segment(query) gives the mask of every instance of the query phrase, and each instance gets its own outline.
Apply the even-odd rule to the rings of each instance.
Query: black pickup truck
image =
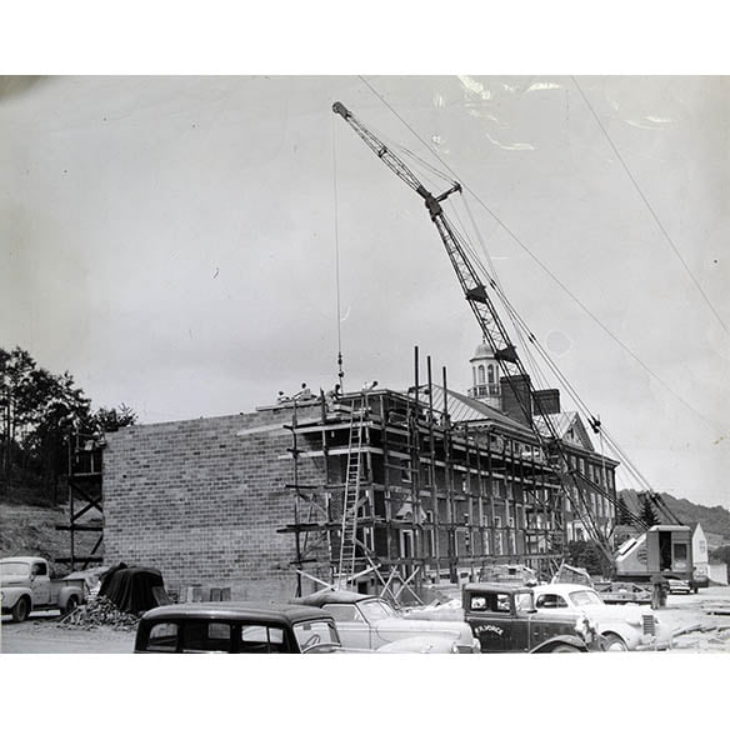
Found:
[[[462,592],[462,605],[465,619],[480,642],[482,653],[509,652],[536,653],[584,652],[602,649],[601,641],[594,626],[583,616],[558,616],[535,612],[533,591],[529,588],[513,586],[496,583],[471,583],[464,586]]]

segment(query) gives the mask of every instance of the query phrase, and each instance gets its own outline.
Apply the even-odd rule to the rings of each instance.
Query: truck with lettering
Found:
[[[3,614],[11,614],[14,621],[23,622],[33,610],[59,609],[62,613],[70,613],[85,600],[85,588],[83,580],[53,579],[50,565],[45,559],[35,556],[19,556],[0,559],[0,604]]]
[[[524,586],[514,586],[498,583],[467,583],[462,590],[462,606],[464,618],[480,643],[482,653],[512,652],[531,653],[558,653],[598,651],[602,650],[602,643],[595,624],[591,619],[583,615],[561,616],[539,613],[535,608],[534,594],[531,588]]]

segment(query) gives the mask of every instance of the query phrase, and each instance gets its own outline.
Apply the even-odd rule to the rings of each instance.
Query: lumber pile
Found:
[[[136,629],[139,619],[136,615],[120,611],[114,603],[105,596],[99,596],[94,601],[80,606],[60,620],[59,626],[72,629],[74,628],[89,629],[96,627],[108,626],[115,629],[131,631]]]

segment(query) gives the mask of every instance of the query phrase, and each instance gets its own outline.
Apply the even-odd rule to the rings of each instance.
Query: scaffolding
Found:
[[[69,554],[54,557],[55,562],[69,564],[70,571],[87,569],[91,563],[101,563],[103,559],[102,551],[103,535],[102,471],[103,440],[96,434],[87,434],[76,432],[69,434],[67,441],[68,456],[67,461],[68,509],[69,523],[55,525],[56,530],[69,531]],[[79,533],[99,533],[90,551],[78,554]],[[88,514],[95,509],[98,514],[98,519],[90,519]]]
[[[425,585],[479,578],[482,571],[495,564],[520,562],[547,578],[561,562],[565,551],[565,505],[561,486],[534,438],[526,430],[513,438],[492,426],[451,422],[445,368],[442,373],[442,408],[435,407],[430,357],[427,361],[427,382],[419,383],[418,352],[415,348],[415,384],[404,393],[385,389],[341,394],[337,399],[320,396],[317,409],[293,407],[291,430],[293,445],[289,450],[293,463],[294,522],[278,530],[295,534],[298,592],[304,575],[319,583],[371,593],[386,589],[401,596],[422,595]],[[307,481],[300,478],[306,461]]]

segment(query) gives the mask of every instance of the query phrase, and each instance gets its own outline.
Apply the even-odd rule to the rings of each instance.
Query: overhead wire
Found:
[[[719,429],[719,425],[710,420],[675,391],[636,354],[605,325],[598,318],[578,297],[571,292],[568,288],[521,240],[517,235],[480,197],[467,183],[461,181],[462,188],[471,194],[477,202],[498,224],[560,288],[564,293],[578,305],[583,312],[587,315],[644,370],[689,410],[714,430]],[[361,80],[372,92],[403,124],[455,178],[459,177],[451,167],[422,137],[402,116],[363,76],[358,76]]]
[[[597,422],[592,413],[517,312],[507,298],[495,276],[485,268],[480,257],[475,255],[474,248],[467,236],[462,236],[462,242],[471,254],[472,262],[485,273],[513,323],[515,330],[522,342],[527,356],[531,358],[529,349],[522,338],[521,330],[525,333],[526,339],[534,345],[560,383],[571,396],[592,425]],[[605,326],[548,268],[519,238],[485,202],[466,184],[462,183],[463,189],[473,195],[475,199],[497,223],[560,287],[572,299],[618,344],[653,377],[685,405],[709,425],[714,426],[677,394],[634,353]],[[363,76],[359,77],[377,98],[390,110],[454,177],[458,178],[455,172],[417,132]],[[401,145],[394,145],[429,169],[441,179],[450,180],[446,176],[417,155]],[[609,492],[591,480],[587,480],[594,490],[614,503],[618,502]],[[648,483],[628,459],[625,459],[630,472],[637,481]],[[618,453],[622,453],[611,438],[607,438],[610,447]],[[470,211],[468,211],[477,234],[480,229],[475,225]],[[496,268],[487,253],[491,268],[496,272]],[[630,515],[637,524],[642,523],[641,519]],[[541,370],[534,365],[537,372]]]
[[[610,135],[608,131],[575,77],[571,76],[573,82],[584,102],[588,108],[611,148],[660,231],[684,269],[686,273],[714,316],[725,331],[730,334],[730,330],[709,298],[696,277],[691,270],[666,228],[662,223],[653,207],[639,185],[637,180]]]

